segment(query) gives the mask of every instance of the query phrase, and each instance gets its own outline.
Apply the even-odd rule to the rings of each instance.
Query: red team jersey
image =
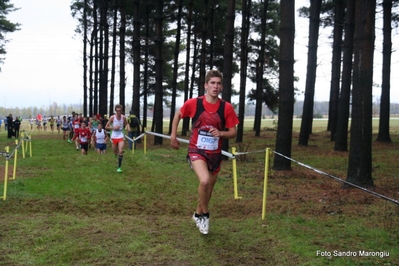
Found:
[[[91,137],[91,133],[89,128],[85,127],[87,128],[82,129],[84,128],[80,128],[78,129],[79,143],[82,144],[87,144],[89,141]]]
[[[74,132],[78,132],[79,128],[80,128],[81,120],[79,119],[73,119],[72,123],[74,130]]]
[[[231,104],[227,102],[224,102],[224,117],[221,118],[218,111],[222,100],[219,99],[216,104],[211,104],[206,101],[204,97],[199,97],[202,102],[204,111],[202,112],[194,122],[189,144],[189,151],[202,150],[208,153],[220,153],[222,146],[222,138],[210,136],[209,130],[213,128],[221,129],[235,127],[239,122],[239,121]],[[180,110],[182,118],[187,117],[193,118],[196,114],[197,110],[197,98],[193,98],[186,101]]]

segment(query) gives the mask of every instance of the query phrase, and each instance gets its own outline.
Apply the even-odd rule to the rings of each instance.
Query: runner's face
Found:
[[[215,97],[219,97],[218,96],[222,90],[223,87],[222,84],[221,78],[217,77],[213,77],[207,82],[209,83],[205,83],[205,88],[207,91],[208,95]]]

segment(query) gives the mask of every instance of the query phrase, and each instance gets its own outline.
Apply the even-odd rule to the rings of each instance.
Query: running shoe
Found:
[[[118,168],[117,171],[118,173],[122,173],[122,169],[120,168]]]
[[[202,217],[201,222],[199,226],[199,231],[203,234],[208,234],[209,232],[209,218],[207,217]]]
[[[192,219],[195,223],[197,228],[200,228],[201,220],[202,220],[202,216],[196,217],[195,214],[195,212],[192,217]]]

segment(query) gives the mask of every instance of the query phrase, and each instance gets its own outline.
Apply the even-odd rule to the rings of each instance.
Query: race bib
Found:
[[[88,142],[88,141],[87,137],[81,137],[81,142]]]
[[[218,148],[219,137],[215,137],[211,135],[211,134],[209,131],[199,130],[198,135],[197,144],[197,148],[207,150],[217,150]]]

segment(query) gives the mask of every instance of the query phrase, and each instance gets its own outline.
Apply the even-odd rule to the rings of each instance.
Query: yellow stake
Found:
[[[17,161],[18,153],[18,149],[15,149],[14,160],[13,175],[14,176],[10,179],[14,180],[16,179],[16,175]],[[17,146],[18,146],[18,140],[15,141]]]
[[[30,139],[29,142],[30,153],[30,157],[32,157],[32,140],[30,135],[29,138]]]
[[[25,152],[29,151],[28,150],[28,143],[26,143],[25,148]],[[26,136],[29,140],[27,141],[30,142],[30,137],[27,133]]]
[[[24,132],[22,132],[21,135],[21,139],[22,153],[23,158],[25,158],[25,147],[24,149],[25,145],[24,136]]]
[[[5,172],[4,181],[4,185],[3,200],[6,200],[7,187],[8,175],[8,159],[7,157],[5,164]],[[8,153],[9,151],[9,146],[5,147],[5,152]]]
[[[234,192],[234,199],[240,199],[243,197],[239,197],[238,194],[237,176],[236,157],[235,159],[236,149],[235,147],[232,147],[232,153],[234,156],[234,158],[232,160],[233,176]]]
[[[146,154],[146,146],[147,138],[147,134],[144,134],[144,154]],[[146,128],[144,128],[144,132],[146,132]]]
[[[262,220],[264,220],[266,215],[266,207],[267,189],[268,178],[269,166],[269,156],[271,151],[270,148],[266,148],[265,162],[264,179],[264,185],[263,198],[262,215]]]

